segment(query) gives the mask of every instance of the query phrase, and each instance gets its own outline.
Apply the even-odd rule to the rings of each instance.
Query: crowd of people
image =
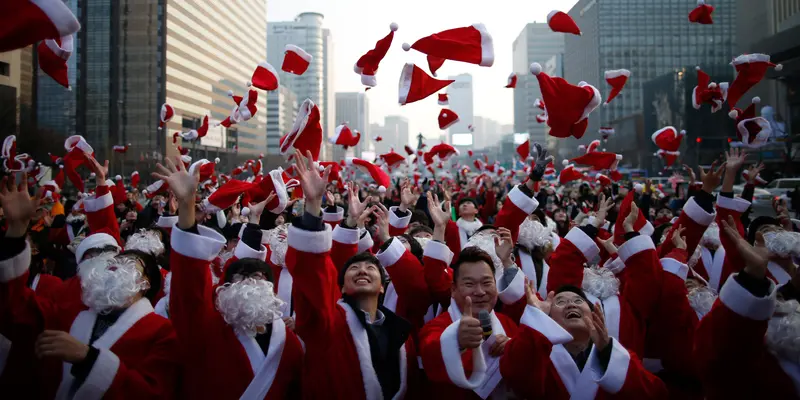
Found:
[[[689,189],[667,196],[651,183],[560,186],[542,179],[552,157],[536,144],[527,177],[481,175],[480,179],[412,181],[404,178],[383,192],[361,179],[361,184],[330,181],[331,166],[321,170],[310,154],[294,153],[293,171],[300,184],[289,199],[277,189],[258,203],[237,201],[224,211],[210,208],[196,168],[169,159],[151,174],[169,188],[144,200],[133,186],[124,197],[107,178],[109,167],[86,155],[96,183],[92,193],[73,200],[42,189],[33,194],[23,173],[4,176],[0,190],[3,234],[0,245],[0,388],[4,398],[370,399],[431,398],[797,398],[800,391],[800,276],[797,272],[800,235],[783,202],[775,202],[775,216],[748,217],[753,181],[738,198],[732,188],[747,154],[732,148],[719,163],[696,174],[687,166]],[[755,178],[760,165],[747,171]]]

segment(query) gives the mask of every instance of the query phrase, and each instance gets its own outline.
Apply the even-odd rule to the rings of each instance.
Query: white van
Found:
[[[774,196],[779,197],[787,194],[792,191],[800,185],[800,178],[783,178],[774,180],[768,184],[765,188],[768,191]]]

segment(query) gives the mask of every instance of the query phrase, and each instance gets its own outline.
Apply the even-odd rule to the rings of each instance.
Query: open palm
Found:
[[[170,190],[180,202],[194,202],[195,195],[199,179],[199,168],[195,169],[195,173],[190,175],[182,162],[178,158],[177,165],[168,158],[166,158],[166,166],[157,163],[157,172],[152,173],[152,177],[165,181],[169,186]]]

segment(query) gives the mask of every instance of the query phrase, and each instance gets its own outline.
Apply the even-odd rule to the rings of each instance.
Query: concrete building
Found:
[[[511,133],[509,132],[501,132],[501,124],[497,121],[490,118],[475,116],[473,120],[474,131],[473,134],[473,143],[471,148],[475,150],[479,150],[496,144],[497,137],[504,133]]]
[[[350,129],[359,131],[362,135],[358,146],[347,151],[357,157],[361,157],[363,151],[374,151],[374,143],[370,129],[369,120],[369,102],[364,92],[342,92],[335,94],[336,104],[336,126],[346,121]],[[334,160],[341,160],[344,156],[344,149],[340,146],[334,146]]]
[[[270,155],[279,156],[280,154],[279,142],[281,137],[292,129],[299,105],[296,94],[285,86],[280,86],[278,89],[267,94],[267,149],[266,154]]]
[[[453,134],[470,134],[469,125],[473,125],[474,121],[473,81],[472,76],[466,73],[446,78],[456,80],[446,88],[448,96],[449,103],[446,107],[455,112],[459,117],[459,122],[451,126],[447,131],[447,142],[452,144]]]
[[[410,143],[409,123],[405,117],[399,116],[385,116],[383,125],[379,124],[370,124],[371,136],[380,136],[384,139],[380,142],[373,142],[374,148],[374,154],[383,154],[393,149],[399,153],[405,155],[404,146]],[[416,138],[413,142],[416,143]],[[416,145],[411,146],[416,148]]]
[[[4,138],[6,136],[18,133],[19,119],[19,112],[21,77],[21,55],[22,51],[18,49],[10,52],[0,53],[0,136]]]
[[[553,32],[546,23],[528,23],[523,29],[513,43],[512,48],[512,54],[513,72],[517,74],[518,79],[514,94],[514,130],[519,133],[528,132],[534,142],[545,143],[548,130],[547,125],[538,123],[535,116],[542,112],[534,106],[535,99],[541,98],[541,92],[536,77],[530,73],[530,64],[534,62],[540,63],[546,73],[563,77],[562,65],[561,61],[564,50],[564,34]]]
[[[600,107],[592,113],[584,141],[596,138],[599,127],[643,112],[647,106],[642,96],[642,84],[658,77],[684,69],[694,75],[692,68],[699,65],[716,80],[732,70],[725,63],[737,54],[736,32],[738,7],[736,0],[715,0],[714,25],[689,24],[686,19],[688,11],[686,2],[682,0],[655,0],[642,2],[579,0],[568,13],[577,21],[582,31],[582,36],[567,35],[565,40],[564,69],[564,78],[574,84],[585,81],[597,87],[605,98],[609,90],[604,80],[604,71],[623,68],[633,72],[624,90],[608,107]],[[579,142],[571,139],[559,140],[559,146],[573,152]],[[747,9],[754,8],[755,1]]]
[[[329,30],[323,28],[323,15],[319,13],[307,12],[298,15],[294,21],[268,22],[267,26],[269,38],[267,49],[267,61],[278,69],[281,85],[290,88],[297,96],[298,102],[302,104],[305,99],[311,99],[320,109],[324,140],[321,152],[322,159],[329,159],[332,148],[327,139],[331,137],[336,126],[335,98],[333,84],[333,47],[332,36]],[[283,72],[280,68],[284,55],[286,44],[292,44],[300,47],[310,54],[313,59],[307,71],[300,76]]]

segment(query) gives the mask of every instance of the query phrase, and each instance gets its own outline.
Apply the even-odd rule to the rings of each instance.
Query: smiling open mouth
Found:
[[[356,285],[357,284],[368,284],[370,283],[369,279],[365,278],[359,278],[355,280]]]
[[[582,318],[581,314],[577,311],[570,311],[566,313],[565,318],[566,319],[578,319]]]

